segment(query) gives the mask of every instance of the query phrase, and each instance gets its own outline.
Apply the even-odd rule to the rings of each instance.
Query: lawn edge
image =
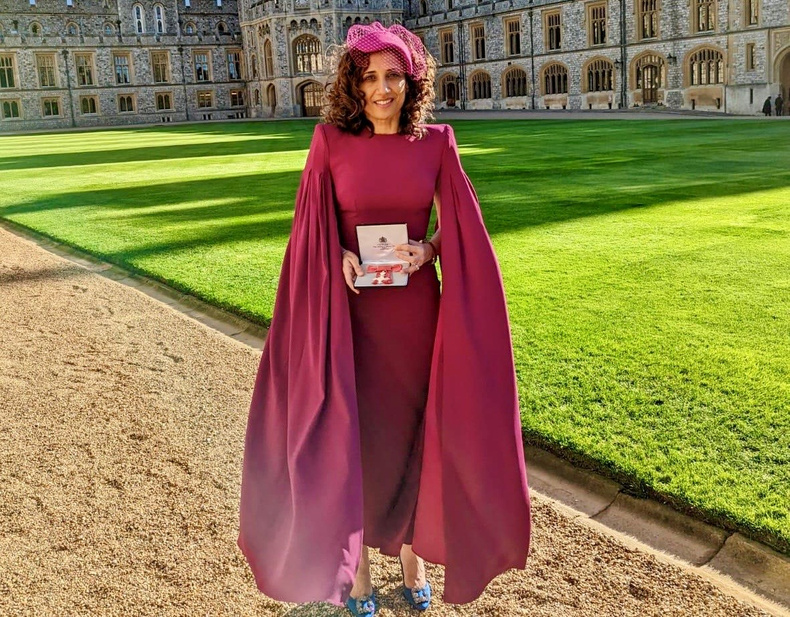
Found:
[[[693,519],[712,525],[730,533],[739,533],[747,538],[765,545],[790,558],[790,538],[785,538],[777,533],[754,526],[725,513],[718,513],[696,505],[676,495],[658,490],[643,480],[627,472],[612,462],[596,458],[578,449],[561,444],[537,432],[523,429],[522,436],[524,444],[548,452],[569,463],[576,468],[588,471],[619,484],[621,492],[634,497],[653,500]]]
[[[141,276],[208,305],[245,319],[260,327],[268,328],[272,317],[267,317],[248,311],[226,302],[213,298],[175,280],[169,279],[149,270],[134,265],[122,259],[115,259],[110,255],[97,251],[92,250],[81,245],[29,226],[4,216],[0,216],[0,224],[10,230],[27,237],[41,246],[42,240],[60,248],[67,258],[70,254],[78,258],[99,260],[105,263],[122,269],[131,274]]]

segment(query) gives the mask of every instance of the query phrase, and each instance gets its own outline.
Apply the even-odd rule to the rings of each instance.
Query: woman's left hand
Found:
[[[433,259],[433,249],[430,244],[417,241],[410,239],[408,244],[401,244],[394,247],[395,253],[398,258],[410,264],[404,268],[403,272],[407,274],[411,274],[417,271],[424,265]]]

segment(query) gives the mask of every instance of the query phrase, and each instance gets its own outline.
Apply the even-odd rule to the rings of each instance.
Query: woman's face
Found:
[[[364,113],[376,129],[390,129],[394,127],[394,133],[399,127],[400,113],[405,101],[407,87],[405,74],[399,66],[396,58],[391,54],[383,52],[377,52],[370,55],[369,64],[362,77],[360,88],[364,95]]]

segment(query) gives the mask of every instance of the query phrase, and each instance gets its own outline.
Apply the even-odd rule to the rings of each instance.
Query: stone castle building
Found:
[[[318,115],[323,87],[328,79],[327,54],[354,23],[402,23],[417,33],[437,60],[437,106],[470,109],[605,109],[650,105],[745,114],[759,114],[766,97],[790,99],[790,0],[384,0],[0,0],[0,131],[250,117]]]

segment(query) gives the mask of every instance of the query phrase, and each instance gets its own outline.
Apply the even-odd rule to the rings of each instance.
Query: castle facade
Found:
[[[704,110],[753,115],[761,113],[766,98],[790,100],[790,0],[428,0],[0,0],[0,131],[254,117],[318,116],[323,88],[329,78],[328,56],[353,23],[402,23],[419,35],[437,61],[437,108],[484,109],[612,109],[641,106]]]

